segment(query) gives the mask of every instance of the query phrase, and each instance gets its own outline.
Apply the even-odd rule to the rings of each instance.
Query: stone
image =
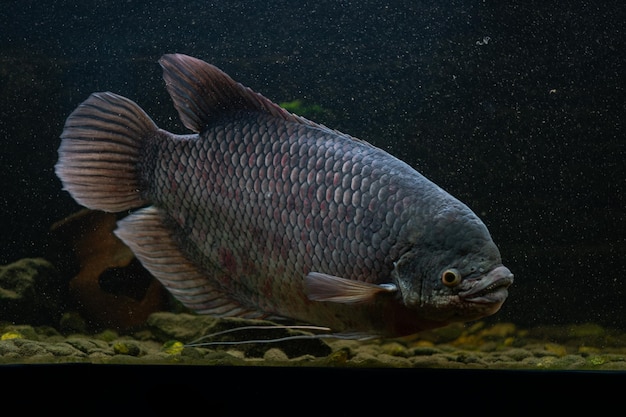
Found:
[[[47,260],[40,258],[25,258],[0,268],[0,321],[18,324],[43,325],[55,325],[63,313],[65,296],[64,286],[55,267]]]

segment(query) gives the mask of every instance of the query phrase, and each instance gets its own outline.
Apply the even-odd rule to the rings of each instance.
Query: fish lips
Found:
[[[487,274],[475,279],[466,280],[463,284],[470,287],[461,291],[457,294],[463,301],[482,304],[495,304],[500,305],[504,302],[508,295],[508,287],[514,282],[514,277],[509,269],[502,265],[493,269]]]

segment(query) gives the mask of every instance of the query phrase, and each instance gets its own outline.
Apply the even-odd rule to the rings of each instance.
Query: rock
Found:
[[[113,344],[113,350],[116,355],[139,356],[141,353],[141,349],[138,344],[131,341],[120,341]]]
[[[65,312],[62,316],[59,322],[59,330],[67,334],[74,333],[84,333],[87,329],[87,325],[83,317],[79,313],[75,312]]]
[[[281,350],[276,348],[270,348],[264,353],[263,358],[265,361],[272,362],[284,362],[288,360],[289,359],[287,355]]]
[[[56,268],[49,262],[40,258],[25,258],[0,268],[0,320],[8,322],[35,325],[56,325],[64,310],[66,293],[63,289],[67,287],[62,283]]]
[[[175,314],[167,312],[157,312],[150,315],[146,322],[147,327],[151,330],[155,337],[162,342],[166,342],[170,340],[179,340],[187,343],[202,336],[207,329],[213,326],[218,319],[210,315],[200,316],[185,313]]]

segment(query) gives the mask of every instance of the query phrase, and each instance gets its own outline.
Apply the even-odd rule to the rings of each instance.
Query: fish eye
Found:
[[[444,271],[441,278],[443,284],[448,287],[452,287],[456,286],[461,283],[462,278],[460,272],[456,269],[452,268]]]

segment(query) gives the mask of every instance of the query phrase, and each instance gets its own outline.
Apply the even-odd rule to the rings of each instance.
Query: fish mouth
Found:
[[[510,270],[503,266],[499,266],[490,271],[487,275],[468,282],[472,286],[468,289],[457,294],[463,301],[484,304],[502,304],[508,296],[508,287],[514,282],[514,277]]]

